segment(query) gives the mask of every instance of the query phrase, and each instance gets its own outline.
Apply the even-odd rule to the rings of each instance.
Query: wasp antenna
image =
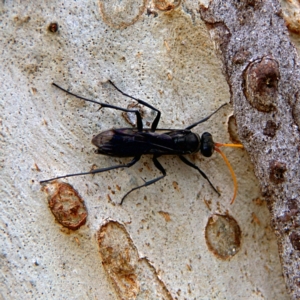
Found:
[[[216,143],[215,146],[215,151],[217,151],[221,155],[229,169],[233,180],[234,186],[234,194],[232,199],[230,203],[230,204],[234,204],[233,203],[236,197],[238,187],[237,182],[237,180],[233,169],[226,156],[225,155],[218,147],[228,145],[230,144],[220,144]],[[242,145],[236,144],[231,144],[234,145],[238,145],[243,147]]]
[[[218,147],[229,147],[240,148],[244,148],[242,144],[227,144],[219,143],[215,143],[215,146]]]

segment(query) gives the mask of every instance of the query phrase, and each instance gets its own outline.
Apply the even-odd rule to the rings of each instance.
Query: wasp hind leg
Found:
[[[163,175],[160,176],[151,180],[147,181],[142,185],[136,187],[132,189],[124,195],[120,203],[121,206],[126,197],[132,192],[143,187],[148,186],[155,183],[160,180],[166,176],[166,172],[162,165],[160,163],[157,159],[157,156],[154,156],[153,159],[154,164],[156,167]]]
[[[63,178],[71,177],[76,176],[94,174],[104,172],[116,169],[123,168],[128,168],[132,166],[137,162],[138,162],[141,156],[135,156],[130,162],[126,164],[118,165],[113,166],[99,169],[92,170],[88,172],[77,173],[64,175],[49,179],[41,181],[40,182],[41,184],[55,180]]]
[[[138,102],[138,103],[143,105],[157,112],[157,114],[153,122],[152,121],[151,130],[153,133],[157,128],[161,116],[161,112],[157,109],[151,105],[144,101],[140,99],[139,99],[127,94],[121,90],[110,80],[107,81],[118,91],[123,95],[132,99]]]
[[[183,163],[184,162],[187,165],[199,171],[200,174],[205,178],[216,193],[220,196],[220,193],[219,192],[214,186],[204,172],[197,166],[188,160],[183,156],[180,155],[179,157]]]
[[[65,89],[61,87],[55,83],[52,83],[52,85],[58,88],[66,93],[71,95],[77,98],[82,100],[100,105],[101,108],[109,108],[117,110],[122,110],[120,111],[135,113],[136,115],[137,121],[137,125],[138,131],[142,131],[143,129],[142,118],[140,112],[137,110],[126,109],[124,108],[109,104],[100,102],[80,96]],[[116,88],[114,84],[111,81],[110,83]]]

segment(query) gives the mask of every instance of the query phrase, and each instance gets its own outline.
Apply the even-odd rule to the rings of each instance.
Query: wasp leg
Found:
[[[184,157],[180,155],[179,154],[179,158],[187,165],[199,171],[200,174],[208,181],[210,185],[219,196],[220,196],[220,193],[218,191],[213,185],[209,179],[203,171],[197,166],[188,160]]]
[[[73,174],[69,174],[62,176],[57,177],[41,181],[40,182],[40,183],[44,183],[59,179],[69,177],[83,175],[94,174],[109,171],[114,169],[123,168],[128,168],[132,166],[137,162],[138,162],[141,156],[135,156],[129,163],[120,165],[113,166],[105,168],[98,169],[92,170],[88,172],[78,173]]]
[[[118,91],[123,95],[130,98],[147,107],[157,112],[157,114],[151,126],[151,131],[153,132],[155,131],[157,127],[161,116],[161,112],[157,109],[146,102],[144,101],[129,95],[125,93],[121,90],[110,80],[108,80],[111,85]]]
[[[226,103],[225,103],[222,105],[216,110],[208,116],[197,122],[185,128],[186,129],[190,130],[191,129],[198,125],[199,124],[204,122],[210,119],[210,117],[211,117],[216,113],[222,108],[226,105],[228,104]]]
[[[166,176],[166,172],[162,165],[161,165],[157,159],[157,156],[154,156],[153,159],[154,164],[156,167],[163,175],[153,179],[149,181],[147,181],[142,185],[139,186],[132,189],[124,195],[120,203],[121,206],[123,202],[128,195],[135,190],[139,189],[143,187],[148,186],[155,183],[156,182],[160,180]]]
[[[128,112],[135,113],[137,118],[137,125],[138,131],[142,131],[143,129],[142,118],[139,111],[137,110],[133,110],[127,109],[109,104],[103,103],[77,95],[61,87],[55,83],[52,83],[52,85],[73,96],[79,99],[89,102],[97,104],[101,106],[101,108],[109,108],[119,110],[126,112]]]

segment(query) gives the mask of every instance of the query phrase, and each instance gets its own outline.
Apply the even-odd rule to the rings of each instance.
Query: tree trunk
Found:
[[[261,1],[212,2],[210,9],[201,8],[199,15],[199,2],[192,0],[180,1],[112,0],[54,1],[0,1],[0,46],[1,126],[0,145],[1,164],[0,213],[0,295],[6,299],[209,299],[288,299],[281,270],[275,234],[270,227],[269,213],[253,172],[253,166],[246,151],[239,149],[224,149],[236,173],[239,187],[235,203],[230,205],[233,193],[233,184],[227,166],[217,152],[207,159],[199,154],[185,156],[204,172],[218,191],[214,190],[198,171],[186,165],[176,156],[161,156],[159,161],[169,175],[154,184],[132,192],[120,207],[121,198],[131,189],[161,175],[149,156],[144,157],[134,166],[93,175],[63,178],[57,184],[41,186],[40,181],[64,174],[76,173],[127,163],[131,160],[98,155],[91,143],[92,138],[104,130],[135,126],[135,118],[130,115],[83,101],[53,86],[53,82],[81,96],[120,107],[141,110],[145,127],[151,126],[156,114],[125,97],[108,83],[109,78],[124,92],[144,100],[162,112],[158,128],[183,129],[207,116],[232,99],[241,138],[254,163],[274,220],[289,289],[297,298],[298,198],[298,140],[297,117],[296,54],[288,38],[277,4]],[[233,108],[227,104],[208,120],[193,129],[195,133],[211,132],[216,142],[229,142],[228,120]],[[218,53],[224,63],[224,78],[221,59],[217,56],[207,26],[219,48]]]
[[[255,173],[260,182],[261,188],[271,213],[273,226],[277,235],[280,255],[287,287],[293,299],[300,299],[300,267],[299,263],[300,245],[300,174],[299,153],[300,149],[299,136],[299,114],[300,110],[299,95],[299,62],[297,53],[289,38],[288,32],[283,19],[280,4],[276,1],[221,1],[217,0],[212,2],[208,9],[201,7],[201,14],[210,30],[212,36],[219,47],[221,57],[224,64],[224,70],[230,89],[238,130],[242,143],[249,154],[255,167]]]

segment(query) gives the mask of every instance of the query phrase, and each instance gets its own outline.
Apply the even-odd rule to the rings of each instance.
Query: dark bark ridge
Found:
[[[255,167],[255,172],[260,182],[263,194],[267,201],[272,217],[272,223],[278,238],[279,251],[283,267],[283,271],[289,293],[293,299],[300,299],[300,166],[299,162],[300,142],[299,128],[300,122],[299,62],[295,48],[290,41],[287,29],[282,18],[280,5],[276,0],[257,1],[253,0],[243,1],[214,0],[208,9],[201,7],[200,12],[202,18],[210,29],[211,35],[217,46],[224,65],[224,72],[229,85],[240,138],[245,148],[248,152]]]

